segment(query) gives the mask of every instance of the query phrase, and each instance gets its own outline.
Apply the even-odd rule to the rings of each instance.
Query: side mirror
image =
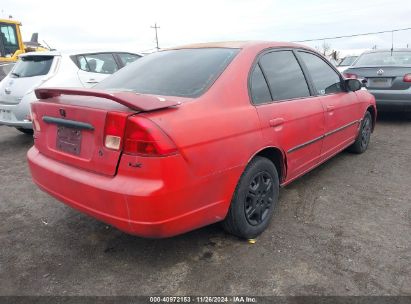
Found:
[[[346,79],[345,82],[346,87],[349,91],[353,91],[353,92],[361,89],[363,85],[359,80],[355,79]]]

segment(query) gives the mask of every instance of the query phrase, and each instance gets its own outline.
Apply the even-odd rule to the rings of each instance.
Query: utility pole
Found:
[[[394,49],[394,31],[391,31],[392,46],[391,47],[391,57]]]
[[[155,29],[156,46],[157,51],[159,51],[158,35],[157,30],[158,29],[161,27],[158,27],[156,23],[154,24],[156,25],[150,27]]]

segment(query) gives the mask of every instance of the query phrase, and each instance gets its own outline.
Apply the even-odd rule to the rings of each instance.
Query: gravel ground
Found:
[[[252,244],[225,234],[217,224],[172,239],[148,240],[128,235],[67,207],[41,191],[32,183],[25,158],[26,151],[32,144],[32,138],[4,125],[0,130],[0,295],[256,295],[411,295],[411,117],[388,115],[379,120],[368,151],[360,156],[344,152],[281,190],[279,207],[267,231]]]

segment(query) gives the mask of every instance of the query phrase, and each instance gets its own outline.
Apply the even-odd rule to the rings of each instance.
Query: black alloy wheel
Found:
[[[268,173],[263,171],[256,174],[251,180],[249,184],[249,188],[247,193],[245,199],[244,209],[247,220],[251,225],[256,226],[262,223],[266,218],[268,216],[270,207],[273,202],[274,193],[273,182],[272,177]]]
[[[255,237],[262,233],[268,226],[273,214],[278,201],[279,191],[279,179],[276,166],[270,159],[260,156],[256,156],[247,166],[240,179],[235,190],[227,216],[223,222],[223,226],[226,231],[232,234],[242,238],[250,239]]]

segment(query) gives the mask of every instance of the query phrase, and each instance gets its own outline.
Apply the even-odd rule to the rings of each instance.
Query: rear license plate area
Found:
[[[367,87],[378,88],[387,88],[391,87],[392,81],[392,79],[390,78],[368,78],[367,85]]]
[[[70,128],[62,126],[58,126],[57,130],[56,143],[56,148],[61,151],[71,154],[75,155],[79,155],[81,151],[81,139],[82,137],[81,130],[73,128]]]
[[[12,114],[10,110],[0,110],[0,120],[5,121],[11,121],[12,119]]]

